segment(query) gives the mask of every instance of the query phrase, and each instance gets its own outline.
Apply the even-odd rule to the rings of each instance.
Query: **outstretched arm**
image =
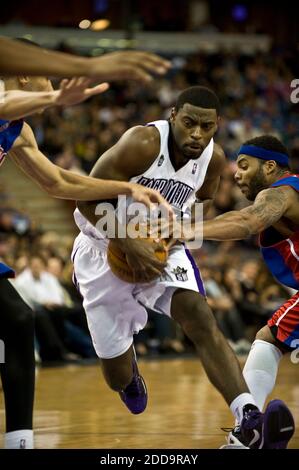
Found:
[[[160,57],[155,54],[139,51],[123,51],[110,53],[94,58],[86,58],[64,53],[51,51],[4,37],[0,37],[0,72],[4,74],[16,75],[20,74],[53,76],[66,77],[85,76],[94,77],[102,81],[109,81],[131,79],[146,82],[151,81],[151,73],[164,74],[170,66],[169,62]]]
[[[256,198],[254,204],[239,211],[232,211],[224,214],[212,220],[203,222],[203,226],[195,228],[195,232],[203,228],[203,238],[208,239],[221,241],[230,240],[240,240],[262,231],[279,221],[289,208],[292,200],[293,190],[287,187],[279,187],[275,188],[271,188],[261,191]]]
[[[32,92],[12,90],[0,93],[0,118],[9,120],[13,120],[25,117],[52,106],[71,106],[84,101],[94,95],[105,92],[109,87],[108,83],[103,83],[89,89],[91,79],[82,77],[83,78],[74,78],[70,80],[65,79],[60,83],[60,89],[43,92]]]
[[[52,163],[39,151],[32,131],[28,124],[24,123],[23,129],[21,135],[16,141],[12,149],[9,153],[9,157],[30,177],[36,182],[49,194],[58,198],[78,200],[85,201],[115,198],[120,194],[124,194],[132,196],[136,201],[141,202],[149,206],[153,203],[163,203],[165,202],[158,192],[148,189],[136,184],[132,184],[125,181],[119,181],[101,180],[86,176],[82,176],[60,168]]]

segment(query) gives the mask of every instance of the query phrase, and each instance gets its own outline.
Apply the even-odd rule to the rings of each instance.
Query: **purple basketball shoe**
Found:
[[[244,408],[244,417],[241,423],[240,429],[242,438],[241,440],[244,445],[250,448],[259,449],[286,449],[289,441],[294,434],[295,426],[293,417],[290,411],[283,401],[279,400],[271,400],[267,406],[264,413],[261,413],[257,408],[246,405]]]
[[[133,359],[133,378],[130,384],[123,390],[119,394],[121,399],[125,404],[130,411],[134,414],[138,414],[142,413],[145,409],[147,405],[147,391],[145,383],[141,375],[139,375],[136,359]]]

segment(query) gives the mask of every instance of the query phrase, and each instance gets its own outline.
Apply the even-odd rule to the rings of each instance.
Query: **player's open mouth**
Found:
[[[248,191],[248,186],[246,185],[238,185],[242,193],[244,193],[247,189]]]
[[[194,151],[201,152],[202,150],[202,146],[200,146],[188,144],[188,145],[186,146]]]

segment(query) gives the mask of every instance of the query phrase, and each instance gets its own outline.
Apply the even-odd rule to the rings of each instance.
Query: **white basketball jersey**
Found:
[[[176,171],[173,166],[169,155],[168,142],[170,125],[168,121],[164,120],[159,120],[147,124],[150,126],[155,126],[159,132],[160,136],[160,149],[156,158],[148,169],[144,173],[131,178],[130,182],[138,183],[144,186],[158,190],[174,209],[176,213],[180,213],[181,216],[190,216],[191,208],[196,198],[196,193],[203,185],[208,167],[212,157],[214,148],[214,142],[212,138],[208,145],[197,159],[191,159],[182,167]],[[81,231],[87,235],[96,238],[102,238],[102,234],[93,227],[80,212],[76,209],[74,214],[76,223]],[[131,198],[127,198],[127,205],[131,202]]]
[[[168,142],[170,125],[168,121],[164,120],[160,120],[148,124],[156,127],[160,135],[160,150],[158,156],[149,168],[141,175],[136,176],[130,179],[131,182],[135,182],[147,187],[158,190],[161,194],[174,208],[184,213],[189,210],[195,201],[196,197],[196,193],[202,186],[204,182],[208,166],[213,155],[214,143],[212,138],[208,145],[197,159],[190,160],[182,167],[176,171],[173,166],[169,155]]]

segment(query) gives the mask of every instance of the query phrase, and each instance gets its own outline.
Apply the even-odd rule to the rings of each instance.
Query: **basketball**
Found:
[[[153,277],[145,280],[141,279],[142,278],[136,279],[133,271],[127,262],[126,255],[120,248],[115,240],[110,240],[107,251],[107,260],[113,274],[122,280],[129,283],[136,283],[151,282],[159,276],[154,274]],[[167,244],[166,240],[162,240],[163,245],[165,246],[165,250],[161,250],[156,241],[152,238],[145,238],[145,242],[157,244],[157,249],[155,252],[156,257],[161,261],[166,261],[168,256]]]

